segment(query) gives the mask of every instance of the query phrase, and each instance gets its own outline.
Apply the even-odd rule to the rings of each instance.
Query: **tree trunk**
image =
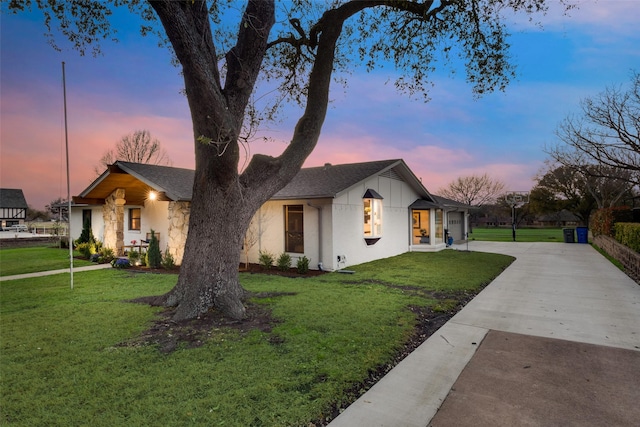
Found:
[[[222,188],[201,180],[196,180],[189,224],[189,230],[183,259],[177,284],[164,298],[163,304],[167,306],[176,306],[174,321],[198,317],[214,307],[233,319],[242,319],[246,313],[242,302],[246,293],[239,283],[238,270],[243,238],[246,232],[246,226],[255,210],[252,205],[243,203],[237,186]]]
[[[275,20],[273,1],[249,0],[239,31],[236,45],[227,54],[227,71],[224,89],[221,84],[217,58],[209,25],[208,9],[205,2],[182,2],[168,1],[151,3],[165,29],[183,69],[187,97],[193,122],[196,166],[188,234],[178,283],[169,293],[160,298],[162,305],[176,307],[174,321],[198,317],[214,307],[233,319],[243,319],[245,311],[242,301],[245,292],[239,283],[238,271],[243,240],[253,216],[259,207],[293,178],[317,143],[326,113],[336,42],[340,34],[343,16],[336,22],[327,19],[317,40],[316,59],[310,73],[306,108],[295,129],[291,142],[279,158],[255,154],[242,175],[238,174],[239,147],[238,137],[245,112],[266,52],[269,32]]]

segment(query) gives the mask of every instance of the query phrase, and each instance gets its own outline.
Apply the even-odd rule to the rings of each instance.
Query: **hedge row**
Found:
[[[604,235],[615,238],[614,224],[622,222],[629,223],[633,221],[633,214],[630,207],[626,206],[621,206],[619,207],[605,208],[595,211],[591,216],[589,220],[589,225],[594,236],[600,235]]]
[[[616,222],[614,226],[615,235],[614,236],[615,240],[624,245],[637,252],[640,252],[640,223]]]

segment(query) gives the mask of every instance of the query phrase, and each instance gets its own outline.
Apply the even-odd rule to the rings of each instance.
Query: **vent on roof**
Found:
[[[400,175],[393,169],[390,169],[390,170],[383,172],[380,176],[388,178],[402,181],[402,179]]]

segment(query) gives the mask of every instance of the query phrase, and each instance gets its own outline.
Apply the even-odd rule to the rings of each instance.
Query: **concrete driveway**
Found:
[[[468,250],[507,254],[518,259],[446,324],[333,421],[329,426],[519,426],[636,426],[640,416],[640,287],[590,246],[585,244],[548,243],[474,242],[468,244]],[[453,248],[466,250],[467,244]]]

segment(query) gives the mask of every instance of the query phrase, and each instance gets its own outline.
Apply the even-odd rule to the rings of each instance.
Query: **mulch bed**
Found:
[[[314,270],[309,270],[306,274],[299,274],[296,268],[291,268],[286,271],[282,271],[275,267],[267,269],[258,264],[249,264],[247,268],[243,262],[239,267],[239,272],[246,272],[254,274],[258,273],[261,274],[276,275],[286,277],[298,278],[313,277],[328,273],[324,271]],[[126,269],[126,271],[137,273],[171,274],[177,274],[181,271],[179,266],[177,266],[172,269],[166,269],[162,268],[158,269],[151,269],[145,266],[133,266]]]

